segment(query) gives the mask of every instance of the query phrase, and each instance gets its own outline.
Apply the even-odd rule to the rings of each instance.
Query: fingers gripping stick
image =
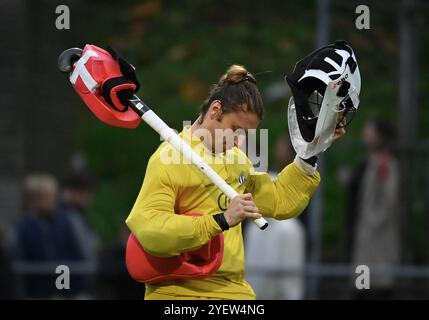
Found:
[[[119,56],[113,57],[110,53],[93,45],[86,45],[84,50],[74,48],[64,51],[59,58],[58,65],[61,71],[72,74],[71,81],[75,89],[93,113],[102,121],[110,125],[129,128],[137,127],[141,119],[149,125],[162,137],[205,175],[231,200],[239,194],[228,184],[186,143],[136,95],[131,95],[125,99],[128,105],[123,105],[123,96],[118,96],[121,92],[117,89],[110,91],[113,99],[109,96],[103,96],[101,88],[105,83],[120,79],[120,84],[116,88],[126,88],[128,92],[135,92],[139,85],[136,81],[135,74],[124,80],[124,69],[129,74],[131,69],[123,59],[119,57],[121,69],[114,63]],[[263,218],[252,220],[263,231],[268,225],[267,221]],[[96,85],[87,79],[81,79],[81,74],[88,75],[98,84]],[[95,74],[100,70],[102,66],[106,67],[102,76]],[[79,75],[73,74],[73,69],[79,65]],[[97,64],[96,68],[92,68],[92,58]],[[111,100],[114,100],[116,104],[112,106]],[[83,57],[87,61],[78,60]]]

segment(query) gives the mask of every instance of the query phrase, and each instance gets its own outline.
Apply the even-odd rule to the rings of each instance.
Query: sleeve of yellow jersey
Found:
[[[254,201],[263,216],[270,217],[280,220],[292,218],[300,214],[305,209],[308,204],[309,200],[317,188],[320,182],[320,175],[317,171],[311,175],[305,172],[294,163],[291,163],[282,170],[274,181],[273,181],[268,173],[257,173],[250,176],[250,184],[245,191],[252,193]]]
[[[177,187],[172,183],[168,172],[166,166],[161,163],[159,153],[155,153],[151,158],[148,164],[143,184],[139,194],[130,214],[127,219],[126,223],[131,231],[136,237],[148,253],[161,257],[166,257],[178,255],[182,252],[194,250],[209,242],[210,239],[222,231],[211,215],[196,217],[184,216],[175,214],[174,208],[177,192]]]

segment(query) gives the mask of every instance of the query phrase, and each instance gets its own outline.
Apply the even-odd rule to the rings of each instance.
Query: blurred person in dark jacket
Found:
[[[63,181],[61,195],[60,210],[69,212],[70,217],[82,257],[87,260],[92,260],[96,259],[99,248],[99,241],[95,233],[92,228],[88,218],[88,209],[93,200],[94,194],[94,178],[87,172],[71,172]]]
[[[367,154],[365,158],[348,177],[343,170],[342,179],[343,184],[347,183],[348,191],[346,237],[347,257],[354,267],[361,265],[368,265],[370,272],[370,290],[364,290],[353,289],[353,297],[359,299],[392,299],[395,281],[393,269],[398,265],[400,257],[400,236],[398,210],[399,206],[399,167],[392,148],[395,138],[395,131],[391,124],[383,120],[371,119],[365,125],[363,131],[362,138],[367,150]]]
[[[88,269],[89,273],[85,276],[83,275],[76,279],[80,287],[80,291],[82,291],[86,294],[91,294],[94,289],[94,280],[98,267],[98,260],[100,249],[100,242],[93,229],[88,218],[88,209],[93,200],[94,194],[94,179],[89,172],[81,170],[69,173],[64,179],[62,183],[59,211],[68,216],[74,236],[79,254],[79,262],[83,262]]]
[[[24,195],[24,205],[25,213],[23,218],[9,236],[8,243],[9,252],[14,260],[25,265],[35,267],[42,265],[39,263],[52,263],[56,265],[66,264],[81,257],[68,215],[57,210],[58,183],[53,176],[46,174],[30,174],[25,178]],[[55,286],[55,265],[50,272],[46,270],[43,274],[29,274],[23,278],[24,298],[49,298],[58,295],[71,295],[73,290],[64,290],[60,293]]]

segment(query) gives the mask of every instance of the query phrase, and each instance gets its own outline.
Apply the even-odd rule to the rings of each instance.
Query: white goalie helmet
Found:
[[[286,77],[288,83],[292,93],[288,107],[288,125],[292,144],[298,156],[304,159],[310,158],[326,150],[331,144],[336,128],[347,126],[351,121],[358,108],[361,85],[360,73],[356,58],[352,49],[345,41],[337,41],[333,44],[323,47],[315,51],[297,63],[292,74]]]

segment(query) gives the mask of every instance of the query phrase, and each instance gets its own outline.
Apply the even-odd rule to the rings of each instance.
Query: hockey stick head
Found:
[[[124,128],[136,128],[141,121],[140,116],[133,111],[129,106],[128,100],[140,87],[135,75],[134,68],[121,58],[111,49],[105,50],[94,45],[86,44],[83,50],[79,48],[73,48],[65,50],[59,57],[58,66],[62,72],[70,74],[70,80],[75,90],[82,99],[86,105],[98,119],[109,125]]]

